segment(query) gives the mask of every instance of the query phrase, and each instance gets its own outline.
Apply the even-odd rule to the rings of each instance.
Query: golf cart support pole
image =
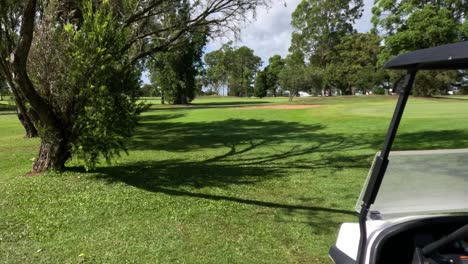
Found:
[[[367,236],[366,221],[370,206],[374,203],[377,194],[381,184],[389,162],[388,159],[401,119],[416,76],[417,71],[416,67],[407,71],[402,87],[398,90],[399,96],[398,101],[380,154],[376,159],[363,199],[359,216],[360,236],[357,258],[357,264],[364,264],[366,255]]]

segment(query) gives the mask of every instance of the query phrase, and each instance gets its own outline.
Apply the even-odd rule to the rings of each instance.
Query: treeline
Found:
[[[468,40],[467,4],[462,0],[430,0],[422,1],[400,0],[378,0],[374,2],[372,22],[373,26],[372,31],[359,34],[353,25],[363,14],[363,0],[342,1],[326,0],[302,0],[292,15],[292,23],[294,30],[291,39],[290,53],[284,58],[277,55],[271,57],[265,69],[260,69],[263,63],[249,47],[233,47],[231,42],[205,55],[202,62],[202,45],[197,46],[198,50],[192,58],[191,65],[187,59],[184,69],[192,69],[189,74],[196,74],[187,80],[175,74],[167,74],[167,68],[150,67],[152,75],[173,76],[171,81],[153,81],[153,86],[158,88],[166,100],[171,103],[186,103],[193,99],[196,94],[220,94],[225,91],[232,96],[254,96],[258,97],[288,95],[291,99],[302,91],[314,95],[328,96],[335,95],[370,94],[384,94],[402,74],[382,70],[383,64],[392,57],[405,52],[464,40]],[[461,71],[438,72],[437,70],[419,73],[413,94],[417,96],[431,96],[445,94],[452,90],[464,93],[468,92],[466,73]],[[158,58],[158,65],[167,65],[164,59]],[[177,69],[175,64],[171,69]]]

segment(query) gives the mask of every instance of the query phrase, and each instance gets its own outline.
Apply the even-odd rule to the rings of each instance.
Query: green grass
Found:
[[[463,100],[467,100],[468,99],[468,95],[448,95],[444,96],[439,96],[439,98],[455,99]]]
[[[63,175],[50,174],[31,177],[25,176],[37,151],[39,141],[21,139],[24,133],[15,115],[0,111],[0,261],[4,263],[328,263],[327,250],[334,243],[340,222],[356,220],[353,208],[374,154],[380,147],[395,104],[395,97],[298,98],[296,102],[302,104],[320,104],[320,108],[291,110],[271,109],[249,109],[244,106],[288,103],[286,98],[246,99],[218,98],[196,99],[194,107],[174,107],[157,105],[157,100],[149,100],[155,105],[142,116],[137,133],[130,143],[130,155],[121,157],[112,165],[102,165],[87,174],[74,160]],[[468,102],[461,100],[431,99],[411,99],[396,144],[397,149],[468,148]]]

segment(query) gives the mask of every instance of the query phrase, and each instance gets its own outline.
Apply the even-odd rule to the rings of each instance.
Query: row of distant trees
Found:
[[[378,0],[374,3],[372,20],[373,28],[369,33],[357,33],[353,25],[363,14],[363,0],[342,1],[326,0],[303,0],[292,15],[292,24],[294,28],[289,55],[282,59],[279,55],[271,56],[265,69],[260,69],[263,63],[249,47],[233,47],[232,43],[227,43],[219,49],[206,54],[203,61],[203,49],[207,39],[200,35],[190,38],[184,47],[167,55],[158,57],[150,68],[154,86],[160,88],[160,92],[166,101],[177,104],[190,102],[196,94],[207,90],[214,95],[226,90],[229,96],[253,96],[260,97],[282,95],[286,93],[292,98],[301,91],[316,95],[349,95],[359,92],[365,94],[369,92],[383,94],[402,74],[384,71],[382,67],[385,61],[396,55],[413,50],[436,46],[468,39],[467,4],[462,0],[427,0],[421,1],[401,0]],[[450,88],[465,85],[466,73],[459,71],[444,72],[430,71],[419,74],[414,91],[415,96],[430,96],[447,93]]]

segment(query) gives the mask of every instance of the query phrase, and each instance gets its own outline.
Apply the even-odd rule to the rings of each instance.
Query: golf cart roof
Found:
[[[468,41],[465,41],[431,48],[418,50],[400,55],[392,59],[385,64],[383,68],[390,69],[416,69],[420,70],[427,69],[464,69],[468,68]]]

